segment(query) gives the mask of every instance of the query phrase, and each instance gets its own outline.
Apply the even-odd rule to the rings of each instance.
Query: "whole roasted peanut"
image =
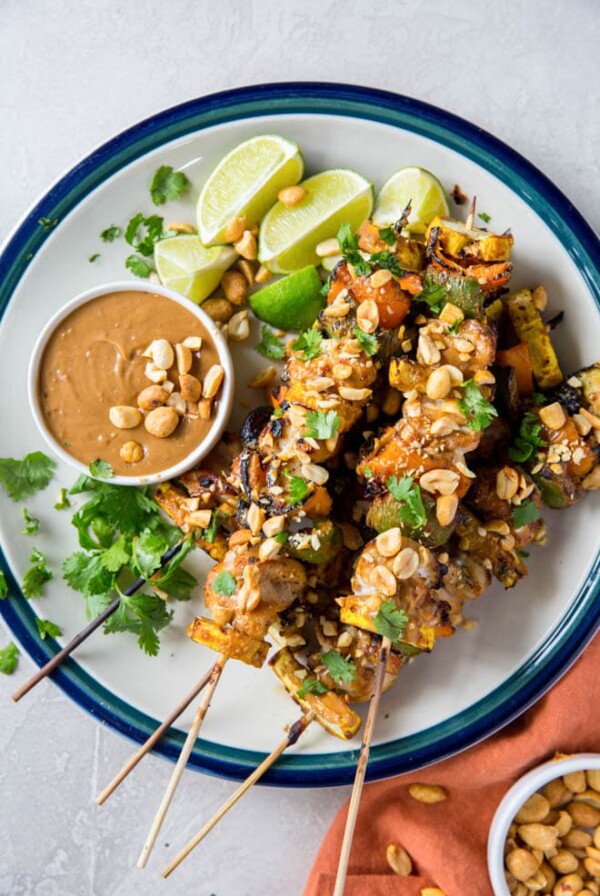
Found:
[[[160,438],[165,438],[171,435],[177,427],[179,420],[179,416],[174,408],[162,406],[154,409],[150,411],[145,418],[144,423],[145,427],[150,434]]]
[[[244,304],[247,292],[248,286],[246,279],[240,271],[234,270],[224,272],[220,284],[227,299],[234,305],[240,305]]]
[[[225,298],[221,297],[216,297],[207,299],[202,303],[201,307],[216,323],[226,323],[231,317],[234,311],[234,305]]]
[[[562,844],[572,849],[584,849],[592,844],[592,835],[587,831],[577,828],[573,828],[562,839]]]
[[[592,789],[586,789],[585,791],[575,794],[574,798],[574,802],[583,802],[591,806],[596,809],[600,810],[600,793]]]
[[[519,881],[524,882],[533,876],[538,869],[540,863],[535,858],[530,851],[523,848],[517,848],[508,853],[506,857],[506,866],[513,876]]]
[[[528,890],[535,892],[539,891],[545,888],[547,883],[546,877],[542,871],[539,868],[534,875],[525,882],[525,885]]]
[[[169,392],[159,384],[147,387],[140,392],[137,398],[138,407],[144,410],[151,410],[165,404],[169,396]]]
[[[583,861],[585,868],[590,875],[594,877],[600,877],[600,860],[597,858],[587,856]]]
[[[109,419],[114,426],[120,429],[131,429],[136,427],[142,422],[142,416],[140,412],[137,408],[130,406],[114,406],[109,409]]]
[[[205,398],[214,398],[219,390],[224,378],[224,370],[222,366],[214,363],[208,371],[204,379],[202,390],[202,396]]]
[[[410,876],[412,869],[412,862],[409,855],[404,848],[396,844],[390,844],[386,850],[386,858],[389,865],[396,874],[400,876]]]
[[[142,446],[135,441],[128,441],[121,446],[119,453],[122,460],[127,463],[137,463],[142,460],[144,453]]]
[[[566,788],[562,779],[558,778],[549,782],[543,789],[543,794],[549,802],[551,808],[558,808],[565,805],[571,801],[572,797],[572,793]]]
[[[566,811],[562,810],[559,813],[558,818],[554,823],[553,821],[554,826],[558,832],[559,837],[565,837],[571,830],[573,823],[571,816]]]
[[[518,828],[518,834],[525,843],[535,849],[539,849],[544,852],[555,847],[558,839],[558,833],[555,827],[538,823],[532,823],[523,825]]]
[[[550,810],[550,805],[547,799],[541,793],[534,793],[529,797],[515,816],[515,821],[520,824],[524,824],[544,821]]]
[[[185,401],[196,402],[199,400],[202,392],[202,387],[200,381],[192,375],[188,374],[185,374],[179,377],[180,390],[181,394]]]
[[[174,352],[170,343],[165,339],[161,338],[153,341],[147,350],[155,365],[159,369],[167,370],[174,364]]]
[[[595,769],[586,771],[587,782],[589,787],[598,792],[600,792],[600,769]]]
[[[408,786],[409,794],[417,801],[430,804],[440,802],[446,800],[448,795],[444,787],[437,785],[414,783]]]
[[[583,793],[586,789],[587,785],[586,778],[586,774],[584,770],[578,770],[573,772],[563,775],[562,779],[566,788],[576,794]]]
[[[278,199],[287,207],[295,207],[307,194],[307,190],[298,184],[293,186],[285,187],[278,193]]]
[[[568,874],[577,870],[579,862],[577,858],[571,851],[564,849],[559,849],[556,855],[550,858],[549,859],[549,864],[557,871],[561,874]]]
[[[596,828],[600,824],[600,811],[592,806],[584,802],[574,802],[567,804],[566,810],[571,816],[575,824],[584,827]]]
[[[247,221],[244,215],[234,218],[226,226],[224,234],[225,243],[234,243],[241,238],[247,225]]]
[[[555,885],[552,892],[554,896],[577,896],[583,888],[583,882],[581,876],[578,874],[569,874],[560,878]]]

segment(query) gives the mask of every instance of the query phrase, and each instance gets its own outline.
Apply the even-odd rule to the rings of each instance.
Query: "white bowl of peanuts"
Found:
[[[530,896],[535,892],[557,896],[597,896],[600,892],[600,754],[589,753],[558,757],[532,770],[517,781],[502,800],[493,819],[488,840],[488,869],[495,896]]]
[[[230,416],[234,392],[234,370],[227,342],[212,319],[202,309],[173,290],[151,282],[120,281],[93,288],[72,299],[51,318],[39,336],[31,356],[28,378],[29,399],[34,419],[44,439],[58,457],[84,474],[110,479],[113,484],[140,486],[175,478],[195,466],[218,442]]]

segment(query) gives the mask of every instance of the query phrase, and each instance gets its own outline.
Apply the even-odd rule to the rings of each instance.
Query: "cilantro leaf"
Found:
[[[384,637],[388,637],[393,642],[397,641],[401,638],[405,631],[408,623],[408,618],[404,611],[397,607],[394,600],[390,599],[383,603],[374,619],[374,625],[377,632]]]
[[[155,205],[162,205],[168,200],[173,201],[179,199],[191,186],[190,182],[186,175],[180,171],[176,171],[170,166],[160,166],[156,171],[153,177],[150,187],[150,195]]]
[[[198,580],[190,573],[181,567],[177,567],[171,572],[169,572],[164,576],[152,580],[152,585],[158,588],[173,598],[180,601],[186,601],[190,599],[193,589],[198,586]]]
[[[341,253],[344,258],[354,269],[356,274],[360,276],[368,276],[372,271],[372,265],[362,257],[358,247],[358,237],[352,233],[351,225],[346,223],[341,225],[338,231],[337,238]]]
[[[125,535],[121,535],[120,537],[98,555],[102,565],[108,572],[115,573],[130,562],[131,558],[131,544],[129,539]],[[101,587],[100,592],[105,589]]]
[[[510,458],[514,461],[522,463],[528,460],[536,453],[538,449],[546,448],[548,443],[540,436],[542,425],[537,415],[529,411],[525,413],[520,423],[519,429],[519,433],[515,438],[513,445],[509,446],[508,453]]]
[[[414,482],[413,477],[405,474],[400,481],[396,475],[388,478],[386,485],[392,497],[401,504],[399,515],[402,521],[411,527],[419,529],[423,527],[427,520],[427,515],[423,500],[420,486]]]
[[[59,510],[67,509],[71,506],[70,502],[67,496],[67,488],[61,488],[57,501],[54,505],[54,509]]]
[[[285,352],[285,348],[277,336],[264,323],[261,328],[261,342],[255,346],[256,351],[265,357],[272,359],[280,359],[284,357]]]
[[[149,655],[154,656],[158,653],[159,645],[159,640],[157,632],[169,624],[173,614],[166,609],[164,601],[157,595],[144,592],[138,592],[132,595],[126,595],[121,592],[121,601],[118,608],[107,620],[105,624],[105,633],[125,631],[131,632],[138,635],[138,645]]]
[[[328,688],[322,683],[315,678],[306,677],[296,694],[298,699],[304,699],[309,694],[314,694],[321,695],[328,692]]]
[[[388,250],[370,254],[370,263],[381,269],[389,270],[394,276],[401,276],[402,270],[398,257],[393,253]]]
[[[111,465],[106,461],[100,458],[98,458],[90,463],[89,468],[91,476],[100,478],[101,479],[111,479],[114,475]]]
[[[298,503],[304,500],[308,495],[310,490],[308,484],[301,476],[291,474],[287,469],[285,473],[289,483],[288,490],[289,499],[292,505]]]
[[[334,681],[338,683],[354,681],[356,676],[356,666],[352,661],[344,658],[336,650],[331,650],[322,655],[322,660]]]
[[[15,501],[22,500],[45,488],[52,478],[56,466],[55,462],[41,452],[37,451],[27,455],[21,460],[10,458],[0,458],[0,481],[4,486],[10,498]]]
[[[212,590],[221,595],[226,596],[232,596],[237,590],[237,585],[235,577],[229,571],[221,571],[212,582]]]
[[[0,599],[5,599],[9,594],[8,584],[5,576],[4,572],[0,570]]]
[[[280,544],[286,544],[289,539],[289,532],[283,531],[274,536],[275,541]]]
[[[320,290],[320,294],[327,299],[331,286],[331,275],[329,275],[324,282]]]
[[[143,278],[148,278],[150,274],[153,270],[151,266],[134,254],[132,254],[126,259],[125,266],[129,270],[136,276]]]
[[[60,627],[52,621],[36,617],[36,625],[40,636],[43,641],[48,636],[55,638],[62,635],[62,631]]]
[[[380,239],[388,245],[394,245],[397,241],[397,235],[393,227],[389,226],[390,227],[379,228],[379,235]]]
[[[23,517],[25,525],[24,526],[22,532],[25,535],[32,535],[37,533],[39,529],[40,524],[40,520],[31,516],[27,508],[23,508]]]
[[[171,235],[171,231],[163,231],[163,218],[157,215],[152,215],[148,217],[144,217],[143,213],[138,213],[130,219],[125,232],[125,239],[136,251],[143,255],[148,257],[152,255],[154,251],[154,244],[165,237]],[[142,235],[138,235],[141,227]]]
[[[98,253],[94,253],[94,254],[90,256],[88,260],[89,262],[90,263],[94,263],[100,256],[100,254]]]
[[[59,221],[59,217],[51,217],[53,218],[45,217],[41,217],[38,222],[46,232],[50,231],[58,225]]]
[[[515,529],[519,529],[539,519],[541,514],[534,501],[532,500],[528,500],[513,508],[511,515]]]
[[[377,338],[374,336],[365,332],[358,327],[356,327],[354,331],[354,335],[365,353],[370,356],[375,355],[379,348],[379,344]]]
[[[302,360],[306,361],[312,359],[319,357],[321,353],[321,346],[323,339],[322,333],[318,330],[314,329],[308,329],[300,334],[298,338],[293,344],[292,349],[297,352],[302,352]]]
[[[6,675],[12,674],[17,667],[19,652],[15,643],[11,641],[6,647],[0,650],[0,672]]]
[[[217,511],[213,511],[209,525],[203,532],[203,540],[210,544],[214,543],[219,527],[219,515]]]
[[[100,238],[105,242],[112,242],[121,235],[121,228],[115,225],[111,225],[100,233]]]
[[[488,223],[492,220],[490,215],[484,212],[480,212],[482,213],[478,213],[478,218],[479,218],[486,223]]]
[[[42,596],[44,584],[53,578],[53,573],[48,569],[46,558],[38,550],[34,549],[30,557],[30,564],[32,564],[23,577],[22,588],[23,595],[28,599],[35,597]]]
[[[423,302],[427,304],[433,313],[439,315],[445,302],[446,296],[446,289],[442,284],[436,285],[430,283],[424,284],[422,292],[415,297],[417,301]]]
[[[334,438],[338,432],[341,420],[335,411],[311,411],[306,412],[306,427],[303,433],[305,437],[324,440]]]
[[[459,400],[458,404],[462,412],[467,419],[467,426],[477,432],[481,431],[489,426],[494,418],[498,416],[496,408],[488,401],[484,397],[477,384],[472,380],[468,380],[463,384],[464,388],[464,398]]]

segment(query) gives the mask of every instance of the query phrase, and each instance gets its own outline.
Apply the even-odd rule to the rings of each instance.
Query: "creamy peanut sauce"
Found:
[[[98,458],[108,461],[117,475],[142,476],[162,471],[183,460],[206,436],[216,416],[219,396],[214,400],[211,420],[194,419],[187,415],[182,416],[174,433],[167,438],[154,437],[145,429],[143,421],[133,429],[117,429],[109,420],[109,408],[120,405],[137,406],[137,394],[153,383],[143,374],[149,359],[141,355],[155,339],[167,339],[173,346],[189,337],[199,336],[202,340],[201,350],[192,352],[193,363],[189,373],[201,380],[212,365],[219,363],[217,351],[207,330],[194,315],[174,302],[160,295],[133,290],[105,294],[77,308],[60,323],[49,339],[41,361],[38,386],[41,407],[48,429],[69,454],[86,465]],[[144,456],[138,463],[126,463],[119,455],[120,447],[132,440],[143,446]],[[179,380],[176,363],[168,372],[168,377],[179,391]]]

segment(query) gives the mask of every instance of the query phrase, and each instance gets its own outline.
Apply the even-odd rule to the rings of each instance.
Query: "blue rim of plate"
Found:
[[[531,207],[555,234],[582,275],[600,310],[600,242],[574,206],[542,173],[501,141],[457,116],[414,99],[379,90],[342,84],[292,82],[260,85],[217,93],[170,108],[137,124],[101,146],[60,179],[26,215],[9,238],[0,256],[0,317],[31,260],[49,235],[38,225],[41,217],[62,219],[95,188],[127,164],[170,141],[216,125],[264,115],[319,114],[371,120],[422,135],[465,156],[496,176]],[[598,555],[575,599],[544,641],[506,681],[476,703],[443,722],[415,734],[372,747],[367,777],[372,781],[420,768],[466,749],[506,725],[546,692],[577,658],[597,630],[600,622],[600,559]],[[133,708],[100,685],[71,658],[52,675],[53,682],[97,720],[141,744],[155,729],[157,721]],[[354,778],[357,750],[327,754],[283,756],[264,779],[264,783],[279,786],[324,786],[350,783]],[[22,595],[2,553],[0,563],[7,576],[12,597],[0,602],[0,615],[38,667],[48,661],[60,648],[53,639],[39,640],[34,613]],[[188,766],[215,775],[242,780],[265,755],[200,739],[191,755]],[[156,747],[156,752],[173,761],[177,758],[185,736],[172,728]]]

